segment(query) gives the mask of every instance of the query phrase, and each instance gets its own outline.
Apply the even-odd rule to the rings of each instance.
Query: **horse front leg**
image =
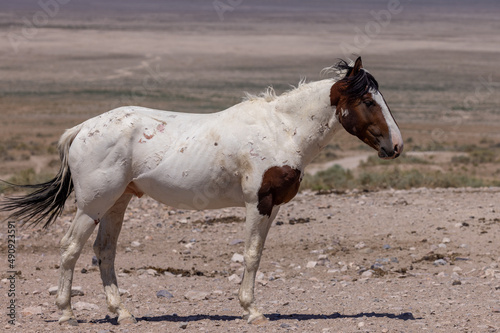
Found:
[[[62,312],[62,316],[59,320],[60,324],[66,323],[73,326],[79,325],[71,307],[71,292],[74,269],[83,247],[85,243],[95,228],[94,220],[80,210],[78,210],[76,214],[73,222],[65,235],[60,242],[61,248],[60,276],[56,304]]]
[[[100,221],[98,233],[93,248],[98,259],[100,272],[103,285],[106,296],[107,304],[110,311],[118,315],[118,324],[131,323],[135,323],[136,319],[124,306],[121,301],[114,265],[116,251],[117,241],[122,227],[124,214],[128,204],[132,196],[131,194],[124,194],[106,213]]]
[[[263,323],[267,320],[254,304],[254,289],[256,273],[259,267],[261,257],[267,235],[271,225],[279,210],[279,207],[275,207],[269,216],[260,214],[256,206],[247,206],[245,228],[246,226],[245,237],[245,248],[244,259],[245,267],[243,279],[240,286],[239,295],[239,301],[244,310],[244,314],[243,318],[247,319],[248,323],[257,324]]]

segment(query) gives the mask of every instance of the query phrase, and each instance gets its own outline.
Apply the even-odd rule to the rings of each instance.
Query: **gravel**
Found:
[[[272,225],[266,244],[255,288],[256,304],[270,320],[263,328],[250,326],[241,318],[242,310],[238,301],[238,290],[243,270],[241,257],[245,243],[232,241],[244,239],[244,209],[232,208],[208,211],[175,211],[148,198],[133,199],[127,212],[117,249],[116,270],[124,304],[137,318],[138,323],[116,327],[116,316],[108,312],[98,268],[92,265],[92,240],[87,242],[75,270],[74,283],[81,292],[72,299],[82,332],[141,330],[151,332],[175,331],[179,329],[196,332],[244,331],[251,332],[295,331],[300,332],[496,332],[500,325],[500,250],[498,246],[500,223],[496,211],[500,211],[499,188],[465,189],[417,189],[405,191],[349,192],[342,194],[317,195],[311,192],[303,192],[280,210],[277,220],[295,222]],[[18,228],[16,265],[21,274],[17,277],[17,325],[7,329],[15,332],[65,331],[57,322],[60,312],[55,305],[55,296],[42,292],[58,282],[59,243],[75,210],[70,204],[60,219],[48,229]],[[9,285],[8,276],[1,276],[0,292],[5,293]],[[0,234],[3,243],[7,234]]]

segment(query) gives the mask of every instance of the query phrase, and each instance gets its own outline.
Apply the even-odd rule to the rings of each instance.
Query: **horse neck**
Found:
[[[281,116],[284,122],[291,130],[293,140],[297,148],[297,152],[301,155],[301,163],[304,167],[328,144],[340,125],[335,115],[335,111],[330,102],[330,91],[331,87],[335,82],[331,79],[300,85],[298,88],[280,96],[276,102],[276,110]]]

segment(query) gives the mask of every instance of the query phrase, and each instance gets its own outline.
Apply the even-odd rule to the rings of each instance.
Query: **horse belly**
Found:
[[[158,201],[173,207],[184,209],[197,209],[197,210],[239,206],[244,206],[243,193],[240,178],[238,174],[230,171],[219,165],[204,168],[205,164],[196,167],[192,164],[188,167],[182,167],[179,165],[163,163],[154,170],[138,177],[133,180],[134,185],[142,192],[148,195]]]

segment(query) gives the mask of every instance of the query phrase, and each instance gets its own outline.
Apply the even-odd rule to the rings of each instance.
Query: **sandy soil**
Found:
[[[499,6],[496,0],[460,1],[401,1],[402,10],[360,47],[361,32],[375,20],[372,12],[387,10],[389,1],[326,2],[289,0],[287,7],[268,1],[224,1],[233,5],[221,19],[210,1],[70,1],[45,23],[32,26],[42,7],[25,0],[6,3],[0,13],[0,176],[3,180],[29,167],[40,173],[57,171],[56,143],[63,130],[91,117],[124,104],[190,112],[214,112],[239,102],[245,91],[256,94],[272,84],[279,94],[304,78],[319,80],[321,69],[352,53],[362,54],[366,67],[375,75],[408,144],[406,150],[429,150],[437,145],[452,152],[435,152],[424,156],[430,163],[419,166],[490,176],[499,175],[498,160],[482,165],[451,166],[451,158],[473,145],[500,146],[499,80],[500,64]],[[420,189],[402,191],[354,192],[318,195],[305,191],[282,209],[270,232],[262,261],[256,295],[258,303],[270,321],[263,327],[248,326],[242,319],[237,293],[242,264],[232,260],[234,253],[242,254],[244,211],[232,208],[212,211],[179,211],[146,198],[132,200],[120,239],[116,266],[125,303],[138,319],[136,326],[117,326],[115,317],[107,311],[98,270],[92,263],[92,241],[88,242],[77,265],[74,283],[82,292],[72,300],[81,325],[74,332],[169,332],[174,331],[205,332],[500,332],[499,188],[459,189]],[[9,325],[4,311],[0,317],[0,330],[15,332],[53,332],[69,330],[57,324],[60,314],[48,289],[58,284],[59,241],[71,222],[74,208],[70,202],[63,216],[47,230],[16,227],[16,326]],[[332,143],[341,164],[352,169],[369,155],[355,138],[341,132]],[[0,230],[0,294],[7,295],[10,286],[7,262],[7,223]],[[8,297],[1,296],[1,307],[5,310]],[[13,45],[11,35],[21,38]],[[156,297],[162,292],[173,297]]]
[[[500,188],[475,189],[387,191],[320,195],[304,192],[282,209],[268,237],[257,284],[256,297],[269,322],[261,327],[250,326],[240,318],[241,310],[237,299],[238,281],[242,271],[242,264],[231,260],[235,253],[242,253],[244,211],[240,209],[189,212],[174,210],[146,198],[132,200],[119,242],[116,264],[123,301],[139,320],[135,326],[117,326],[115,316],[108,313],[97,267],[92,265],[91,241],[87,244],[76,268],[74,286],[80,286],[84,296],[72,297],[80,324],[78,332],[125,332],[138,329],[150,332],[178,331],[185,327],[188,331],[227,332],[241,331],[252,332],[296,331],[301,332],[496,332],[500,329],[500,251],[497,243],[500,236],[499,201]],[[70,206],[68,212],[47,230],[18,228],[16,269],[20,271],[16,281],[18,309],[16,326],[1,324],[8,331],[24,332],[65,331],[57,322],[60,313],[54,304],[55,296],[49,296],[49,288],[57,284],[59,251],[56,245],[70,222],[72,215]],[[173,297],[156,297],[160,290],[167,290]],[[9,286],[4,273],[0,288],[5,291]],[[2,254],[6,250],[2,240]]]

